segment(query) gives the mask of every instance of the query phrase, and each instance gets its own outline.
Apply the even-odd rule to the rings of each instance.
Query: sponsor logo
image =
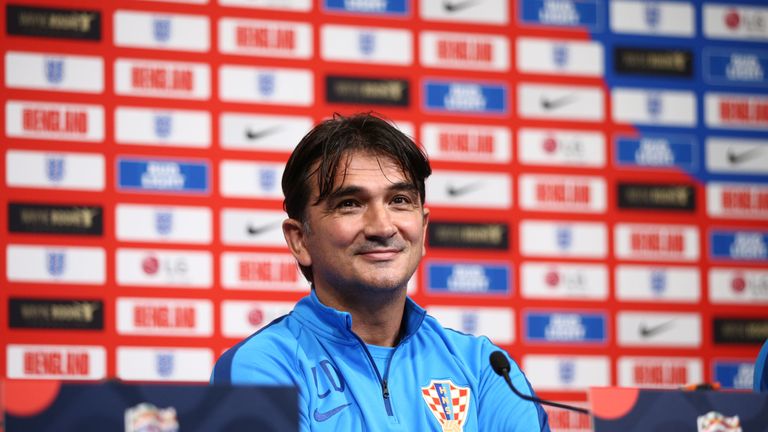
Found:
[[[103,302],[99,300],[39,299],[22,298],[11,298],[8,301],[9,328],[63,329],[100,330],[104,329],[104,321]]]
[[[219,68],[219,96],[224,101],[276,105],[309,106],[314,103],[314,76],[311,70],[303,69],[267,68],[225,65]]]
[[[179,430],[179,423],[177,419],[177,413],[174,407],[160,409],[149,403],[143,402],[133,407],[126,409],[124,414],[125,422],[125,432],[141,432],[146,430],[150,430],[164,432],[174,432]]]
[[[116,350],[117,377],[126,381],[157,381],[180,382],[207,382],[210,377],[209,372],[213,366],[213,354],[211,350],[206,348],[171,348],[133,347],[118,346]]]
[[[508,174],[497,173],[487,173],[460,171],[436,171],[427,179],[426,194],[426,200],[432,206],[444,206],[474,208],[497,208],[501,209],[510,208],[512,200],[511,179]]]
[[[524,262],[521,269],[522,279],[521,291],[524,298],[559,299],[592,299],[599,300],[606,299],[608,295],[608,275],[606,267],[602,265],[582,264],[571,264]]]
[[[281,228],[282,223],[286,216],[283,211],[271,210],[257,210],[224,208],[221,212],[221,241],[227,245],[243,245],[285,247],[286,243]]]
[[[156,160],[129,158],[119,158],[117,160],[117,190],[128,191],[182,192],[186,193],[205,194],[209,193],[209,166],[207,162],[186,162],[171,160]]]
[[[183,147],[208,148],[211,144],[211,114],[204,111],[180,110],[160,110],[147,108],[117,107],[115,111],[115,139],[118,144],[149,145],[168,147]]]
[[[724,268],[713,268],[709,270],[709,297],[711,302],[717,304],[755,304],[768,303],[768,270],[747,268],[730,269]]]
[[[768,173],[768,141],[742,138],[735,139],[729,138],[717,138],[713,137],[706,140],[706,162],[707,170],[720,173],[745,174],[751,173],[756,174],[764,174]]]
[[[451,380],[433,380],[425,387],[421,387],[422,396],[424,401],[443,431],[463,431],[463,427],[467,420],[471,404],[470,388],[456,386]]]
[[[611,384],[610,362],[608,357],[598,356],[567,356],[545,355],[524,355],[523,360],[523,370],[533,386],[540,391],[585,391],[588,387],[607,386]]]
[[[622,259],[694,261],[699,258],[699,237],[698,228],[694,226],[682,225],[628,224],[616,224],[615,229],[615,255]]]
[[[605,225],[600,223],[579,222],[522,220],[520,224],[520,245],[521,253],[526,256],[603,258],[607,253],[607,233]]]
[[[508,86],[504,83],[485,83],[465,81],[448,81],[426,80],[422,83],[423,99],[423,107],[426,111],[437,112],[470,114],[474,113],[489,114],[506,114],[508,110]]]
[[[593,430],[590,418],[574,411],[547,406],[542,406],[547,414],[548,422],[552,430],[575,432],[588,432]],[[572,401],[562,401],[573,406],[577,406],[585,409],[589,409],[586,403],[575,403]]]
[[[420,33],[420,61],[422,65],[429,67],[451,69],[464,69],[505,72],[510,69],[509,46],[509,41],[507,37],[486,34],[464,33],[454,33],[426,31]]]
[[[287,153],[292,151],[295,146],[312,127],[313,121],[310,117],[290,116],[279,116],[255,114],[235,113],[224,112],[220,117],[220,143],[223,148],[254,151],[271,151]]]
[[[420,4],[420,14],[422,18],[428,21],[459,22],[470,23],[504,25],[508,24],[508,18],[509,2],[505,0],[440,0],[438,1],[422,1]]]
[[[210,48],[210,31],[208,18],[203,16],[175,14],[144,12],[120,10],[114,12],[114,46],[150,49],[161,49],[196,52],[208,52]]]
[[[483,223],[461,222],[444,222],[432,221],[428,226],[428,234],[427,238],[428,244],[431,248],[487,249],[488,250],[509,250],[509,228],[507,223]]]
[[[119,58],[114,63],[115,81],[115,93],[119,95],[151,97],[205,100],[210,98],[210,66],[202,63],[155,61]]]
[[[666,126],[694,127],[697,123],[696,104],[696,97],[694,93],[689,91],[677,91],[618,87],[611,90],[612,105],[612,116],[615,121],[621,123]]]
[[[615,270],[616,292],[616,297],[623,301],[648,301],[657,302],[661,301],[681,303],[694,303],[699,301],[701,289],[701,283],[698,269],[691,267],[641,266],[628,265],[618,265]]]
[[[768,85],[768,78],[765,73],[768,68],[768,53],[760,51],[732,50],[704,49],[704,78],[708,83],[722,85],[738,85],[763,86]]]
[[[222,285],[227,289],[254,290],[281,291],[308,291],[308,285],[301,274],[295,259],[291,254],[283,253],[223,253],[221,258],[222,274]]]
[[[116,278],[118,285],[129,286],[181,287],[188,288],[210,288],[212,284],[212,258],[210,253],[197,251],[132,249],[119,248],[116,254]]]
[[[721,93],[715,93],[707,92],[705,96],[705,117],[707,126],[714,128],[724,128],[768,130],[768,97],[749,94]]]
[[[521,163],[531,165],[565,166],[584,167],[604,167],[606,158],[605,139],[601,133],[563,130],[521,128],[518,133],[517,155]]]
[[[244,197],[262,199],[282,199],[283,195],[280,186],[280,180],[284,167],[282,163],[253,162],[224,160],[220,165],[220,193],[227,197]]]
[[[703,8],[703,33],[707,38],[718,39],[737,39],[751,41],[768,41],[768,8],[764,7],[741,5],[705,4]]]
[[[764,219],[768,218],[768,186],[750,184],[748,183],[731,183],[711,182],[706,185],[707,201],[707,213],[711,216],[729,218],[741,218]]]
[[[604,212],[606,208],[606,187],[604,179],[600,177],[572,176],[557,176],[524,174],[519,177],[519,204],[522,209],[532,211],[552,211],[563,212],[596,213]]]
[[[442,262],[433,260],[427,262],[424,283],[428,291],[434,293],[452,293],[495,294],[508,295],[512,289],[511,284],[512,269],[506,264],[479,262]]]
[[[716,430],[726,432],[738,432],[742,431],[740,421],[738,416],[728,417],[716,411],[711,411],[706,414],[697,417],[697,432],[706,432]]]
[[[388,79],[366,78],[346,76],[327,75],[326,80],[326,101],[330,103],[361,104],[369,104],[389,106],[409,106],[410,102],[409,82],[405,79]]]
[[[644,48],[614,47],[614,69],[619,74],[657,75],[664,76],[692,78],[693,74],[693,51],[684,49],[654,49]]]
[[[522,83],[518,85],[518,113],[522,118],[567,120],[580,121],[601,121],[605,118],[604,107],[604,98],[603,89],[595,87],[551,85]]]
[[[219,51],[223,53],[241,55],[302,59],[308,59],[313,55],[312,37],[312,29],[309,24],[297,22],[235,19],[229,18],[221,18],[218,23],[219,33]]]
[[[606,315],[597,313],[559,312],[524,312],[526,341],[531,342],[562,343],[577,344],[605,343],[607,339]]]
[[[74,380],[100,380],[106,378],[106,350],[100,346],[50,345],[30,345],[8,344],[7,349],[7,377],[13,379],[51,379]]]
[[[467,162],[506,163],[511,160],[511,136],[509,128],[504,127],[426,123],[421,128],[421,141],[431,160],[442,160]]]
[[[713,317],[713,339],[716,344],[749,344],[759,346],[763,344],[768,337],[768,319],[764,318],[735,318]]]
[[[395,16],[401,17],[410,15],[410,0],[323,0],[322,6],[325,11],[372,15]]]
[[[695,188],[691,185],[666,185],[622,182],[620,180],[617,184],[618,207],[626,209],[639,209],[672,210],[692,212],[696,210],[695,195]]]
[[[103,58],[94,56],[82,56],[8,51],[5,55],[5,81],[6,87],[13,88],[90,93],[103,93],[104,83]],[[71,70],[77,71],[77,73],[67,73]]]
[[[620,357],[618,361],[618,378],[620,386],[650,388],[664,388],[675,389],[693,383],[703,382],[703,369],[701,360],[696,358],[658,357]]]
[[[598,42],[588,42],[521,37],[517,39],[517,49],[516,60],[517,68],[520,72],[540,74],[602,77],[604,73],[603,62],[604,54],[602,45]]]
[[[586,28],[591,31],[596,31],[602,29],[602,11],[598,0],[527,0],[518,2],[520,8],[519,17],[523,24],[553,26],[571,28]]]
[[[9,281],[16,282],[41,282],[63,284],[101,285],[105,282],[105,256],[104,249],[92,247],[75,247],[18,245],[10,244],[7,248],[7,276]]]
[[[698,166],[696,148],[696,140],[693,136],[657,135],[645,135],[640,137],[616,136],[614,141],[616,164],[620,166],[651,168],[679,168],[692,171]]]
[[[252,301],[224,300],[221,307],[222,327],[222,333],[224,337],[235,338],[242,338],[250,335],[267,325],[274,320],[291,312],[296,303],[292,302]]]
[[[693,313],[662,313],[649,311],[635,312],[619,311],[617,315],[617,341],[620,346],[653,346],[681,348],[685,347],[696,348],[701,346],[702,339],[701,318],[699,314]]]
[[[37,139],[47,139],[67,141],[101,142],[104,138],[104,111],[101,105],[61,104],[52,102],[6,101],[6,134],[10,137]]]
[[[213,334],[212,315],[212,306],[210,301],[206,300],[143,298],[118,298],[116,306],[117,320],[117,333],[121,335],[191,336],[208,337]]]
[[[478,336],[488,336],[495,344],[507,345],[514,342],[514,313],[510,309],[504,308],[481,307],[475,308],[444,306],[428,306],[428,313],[436,318],[443,326],[457,330],[461,332]]]
[[[164,242],[203,244],[210,244],[212,236],[211,229],[212,221],[211,208],[203,207],[169,206],[158,206],[123,204],[117,204],[115,212],[116,216],[116,236],[119,241]]]
[[[752,231],[736,231],[714,230],[710,232],[710,255],[711,259],[726,260],[768,261],[768,232]]]
[[[413,64],[412,41],[412,34],[409,30],[389,29],[370,27],[359,27],[335,25],[322,25],[321,30],[321,55],[324,60],[329,61],[354,62],[400,65],[406,66]]]
[[[8,35],[12,35],[86,40],[97,41],[101,40],[101,13],[97,10],[50,8],[14,5],[8,4],[6,8],[6,31]]]
[[[610,2],[610,28],[615,33],[677,37],[693,37],[696,32],[695,10],[692,4],[674,1],[655,1],[651,2],[640,0],[615,0]]]
[[[753,390],[753,380],[755,364],[750,362],[738,361],[715,360],[713,364],[713,369],[714,381],[720,383],[723,389]]]
[[[10,202],[8,206],[8,232],[92,235],[99,236],[103,234],[103,211],[101,206],[52,205]]]

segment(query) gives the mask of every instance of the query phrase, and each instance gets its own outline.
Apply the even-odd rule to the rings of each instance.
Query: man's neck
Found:
[[[350,313],[352,317],[352,331],[357,335],[367,344],[380,346],[393,347],[399,342],[404,316],[406,296],[405,288],[394,293],[377,296],[373,299],[365,295],[365,300],[361,300],[359,295],[350,298],[322,290],[315,289],[317,296],[321,303],[337,310]]]

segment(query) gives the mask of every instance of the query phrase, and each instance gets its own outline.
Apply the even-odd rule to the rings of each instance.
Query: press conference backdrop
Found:
[[[411,283],[410,294],[448,327],[488,336],[516,357],[541,395],[567,401],[584,401],[586,385],[670,387],[716,379],[727,388],[749,388],[754,357],[768,330],[768,9],[761,1],[503,0],[326,0],[18,1],[3,6],[3,153],[1,330],[3,375],[10,378],[56,378],[81,380],[204,381],[221,351],[289,310],[308,290],[283,242],[280,180],[283,165],[296,142],[317,122],[332,114],[376,110],[425,147],[434,165],[425,200],[431,211],[427,256]],[[564,413],[552,417],[556,428],[582,429],[584,422]]]

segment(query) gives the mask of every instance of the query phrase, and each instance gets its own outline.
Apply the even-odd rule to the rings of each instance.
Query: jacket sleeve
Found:
[[[308,393],[305,384],[306,380],[303,374],[296,365],[297,359],[295,352],[288,352],[296,349],[279,343],[265,345],[263,340],[253,341],[246,340],[227,351],[218,359],[211,374],[210,383],[216,385],[242,385],[293,386],[298,389],[299,419],[299,431],[310,431],[307,408],[309,403]]]
[[[540,404],[524,400],[515,395],[501,376],[497,375],[493,370],[488,360],[493,351],[502,350],[483,337],[484,341],[482,352],[485,360],[480,376],[478,400],[478,414],[479,430],[505,432],[513,431],[520,432],[529,432],[533,431],[550,432],[547,415]],[[534,394],[530,384],[514,360],[510,359],[511,370],[510,378],[514,386],[522,393],[528,395]]]

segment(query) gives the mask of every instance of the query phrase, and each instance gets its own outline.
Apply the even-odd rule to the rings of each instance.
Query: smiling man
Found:
[[[488,340],[445,329],[406,295],[407,284],[425,253],[425,240],[429,211],[424,207],[425,180],[432,172],[425,154],[414,142],[383,119],[367,113],[348,117],[337,116],[316,126],[294,149],[283,175],[284,206],[289,218],[282,223],[286,241],[304,276],[312,283],[311,294],[298,302],[295,309],[227,351],[216,363],[211,380],[215,384],[295,385],[299,389],[300,430],[307,431],[549,431],[546,414],[539,405],[517,398],[489,365],[489,355],[499,349]],[[516,387],[527,394],[534,394],[518,366],[512,361],[511,377]]]

